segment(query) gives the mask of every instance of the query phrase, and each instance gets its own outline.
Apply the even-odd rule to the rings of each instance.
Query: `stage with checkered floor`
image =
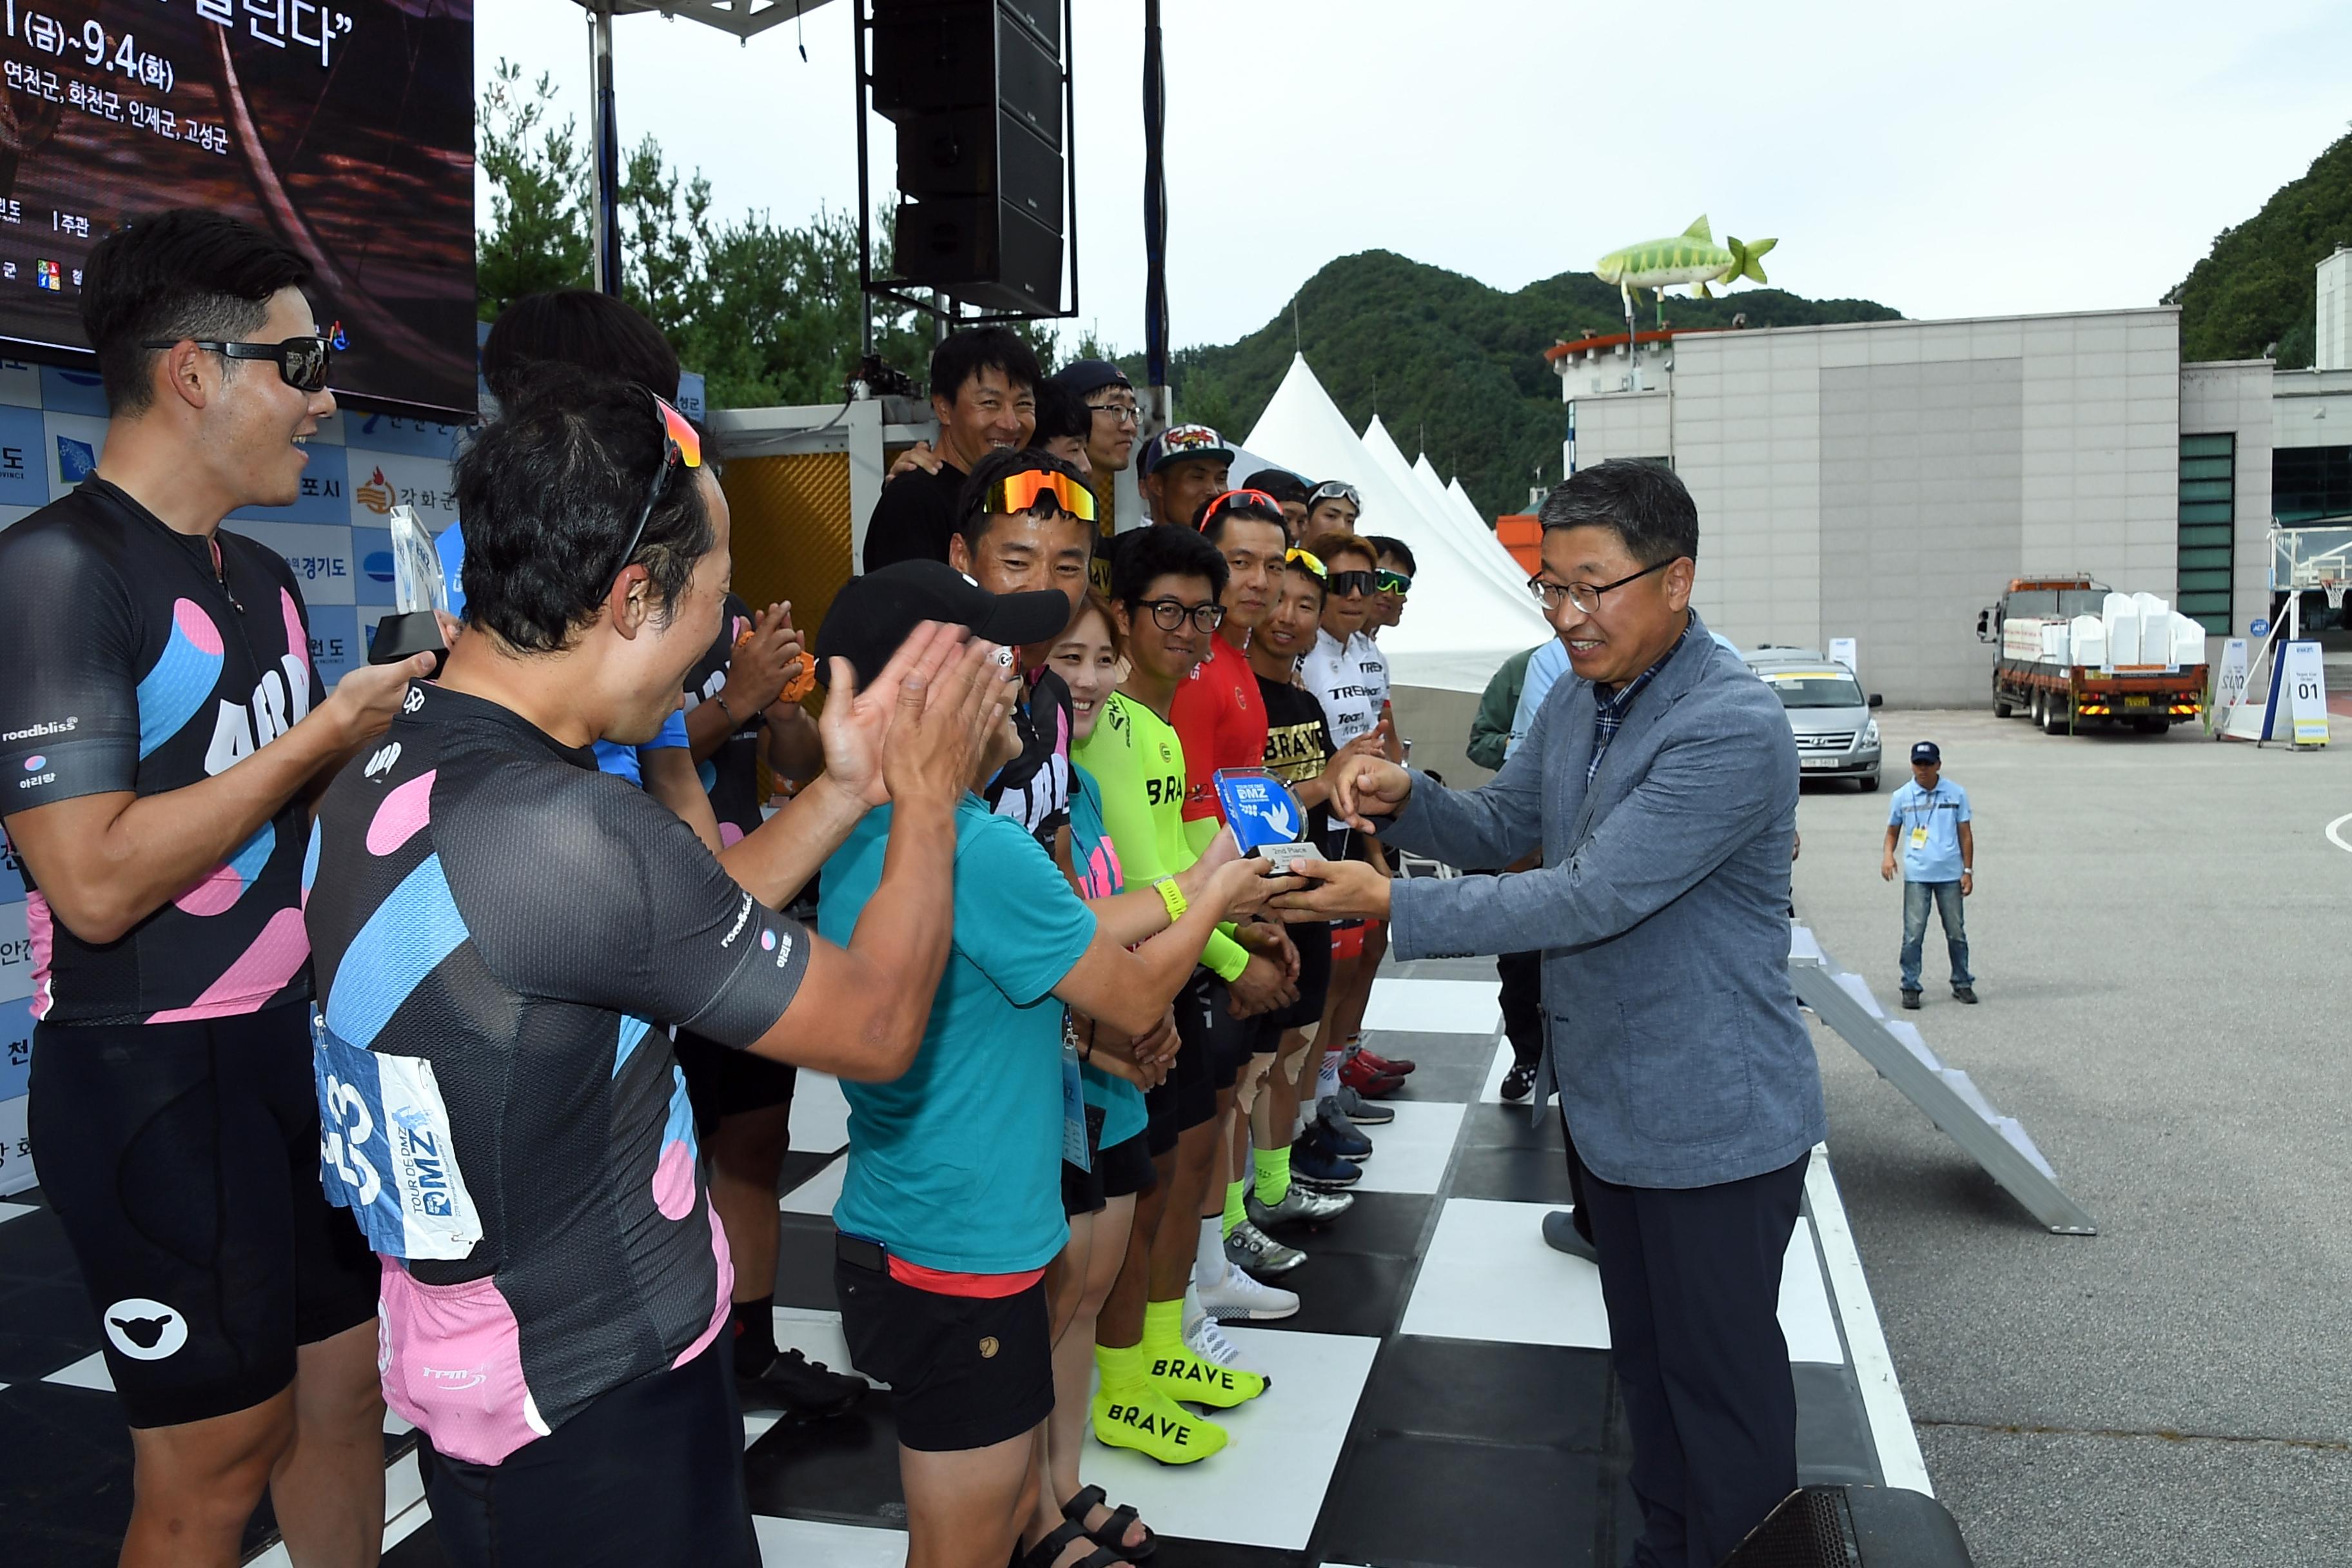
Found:
[[[1286,1234],[1310,1259],[1281,1282],[1305,1302],[1292,1321],[1225,1331],[1275,1387],[1252,1405],[1216,1415],[1234,1441],[1201,1466],[1167,1470],[1137,1454],[1090,1447],[1084,1479],[1139,1510],[1165,1542],[1154,1563],[1174,1568],[1436,1564],[1499,1568],[1559,1562],[1617,1568],[1638,1527],[1623,1477],[1628,1457],[1596,1270],[1543,1246],[1539,1218],[1569,1199],[1559,1114],[1504,1104],[1498,1091],[1507,1065],[1491,962],[1450,959],[1391,965],[1377,984],[1366,1027],[1371,1048],[1421,1064],[1391,1105],[1351,1211],[1324,1230]],[[37,1189],[0,1206],[0,1557],[22,1568],[111,1563],[130,1507],[130,1452],[69,1251]],[[1926,1477],[1824,1152],[1817,1150],[1782,1288],[1780,1312],[1796,1379],[1803,1479],[1926,1487]],[[771,1564],[894,1568],[905,1559],[894,1430],[885,1392],[844,1418],[805,1427],[748,1416],[745,1463],[762,1548]],[[830,1079],[803,1071],[782,1207],[777,1339],[839,1369],[847,1364],[834,1295],[830,1206],[839,1185],[846,1107]],[[443,1562],[416,1477],[413,1436],[394,1416],[387,1430],[387,1565],[419,1568]],[[284,1563],[264,1512],[247,1539],[258,1562]]]

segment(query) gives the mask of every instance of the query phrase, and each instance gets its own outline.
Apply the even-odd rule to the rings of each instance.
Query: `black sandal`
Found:
[[[1080,1521],[1070,1521],[1056,1528],[1024,1554],[1019,1552],[1017,1542],[1013,1568],[1055,1568],[1060,1555],[1069,1545],[1081,1541],[1093,1541]],[[1129,1561],[1112,1550],[1101,1547],[1097,1542],[1097,1550],[1080,1561],[1074,1568],[1116,1568]]]
[[[1151,1557],[1159,1545],[1157,1536],[1147,1526],[1144,1541],[1131,1549],[1122,1543],[1128,1531],[1139,1520],[1139,1511],[1129,1505],[1120,1505],[1101,1531],[1086,1532],[1098,1545],[1119,1555],[1121,1560],[1132,1563],[1141,1563]],[[1061,1507],[1065,1519],[1082,1525],[1086,1517],[1094,1508],[1107,1505],[1107,1495],[1101,1487],[1088,1485]]]

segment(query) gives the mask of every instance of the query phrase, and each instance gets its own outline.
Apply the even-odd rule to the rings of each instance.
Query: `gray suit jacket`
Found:
[[[1475,792],[1452,792],[1417,773],[1407,806],[1381,837],[1458,866],[1507,865],[1541,846],[1543,868],[1514,875],[1397,881],[1393,888],[1391,948],[1401,958],[1541,950],[1553,1068],[1580,1157],[1601,1179],[1625,1185],[1683,1189],[1738,1180],[1786,1166],[1826,1135],[1817,1062],[1788,973],[1790,861],[1800,770],[1790,730],[1777,696],[1710,637],[1694,613],[1690,637],[1633,702],[1588,788],[1596,704],[1590,682],[1564,678],[1548,697],[1527,740],[1494,780]]]

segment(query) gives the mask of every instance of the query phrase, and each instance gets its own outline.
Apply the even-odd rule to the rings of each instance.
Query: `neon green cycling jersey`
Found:
[[[1174,729],[1140,702],[1121,692],[1109,695],[1093,733],[1071,750],[1071,759],[1092,774],[1101,790],[1103,819],[1123,865],[1126,886],[1137,889],[1189,868],[1198,858],[1186,837],[1181,815],[1186,793],[1186,768],[1182,745]],[[1227,982],[1241,974],[1249,953],[1222,931],[1210,938],[1202,963]]]

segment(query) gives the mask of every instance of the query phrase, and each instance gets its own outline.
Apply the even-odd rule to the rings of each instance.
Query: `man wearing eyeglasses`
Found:
[[[29,1131],[47,1193],[79,1260],[136,1460],[124,1564],[228,1564],[266,1489],[291,1553],[304,1563],[373,1563],[383,1516],[373,1265],[354,1226],[321,1195],[309,1017],[312,974],[300,910],[313,802],[341,761],[387,727],[428,657],[351,671],[328,697],[315,671],[298,581],[277,553],[221,526],[230,512],[297,500],[310,437],[336,410],[301,258],[253,227],[210,211],[176,210],[105,237],[90,255],[80,306],[112,414],[96,474],[0,536],[0,620],[9,640],[0,704],[6,826],[23,861],[36,978]]]
[[[1393,882],[1353,863],[1332,863],[1322,884],[1276,901],[1319,916],[1386,916],[1402,958],[1544,949],[1543,991],[1553,1026],[1535,1103],[1557,1082],[1579,1160],[1633,1448],[1629,1478],[1644,1518],[1633,1561],[1668,1568],[1719,1563],[1796,1484],[1794,1391],[1776,1313],[1782,1261],[1798,1214],[1810,1149],[1826,1132],[1817,1064],[1786,970],[1790,879],[1799,769],[1778,700],[1714,639],[1690,606],[1698,542],[1696,510],[1678,479],[1662,466],[1616,460],[1572,474],[1543,504],[1542,568],[1533,582],[1571,665],[1499,774],[1477,791],[1456,792],[1380,758],[1344,758],[1333,770],[1333,808],[1360,827],[1385,817],[1384,837],[1460,866],[1507,865],[1541,847],[1543,868],[1514,875]]]
[[[904,559],[946,560],[965,479],[991,450],[1024,448],[1029,443],[1035,420],[1035,389],[1042,376],[1034,355],[1018,335],[1002,325],[953,331],[935,349],[930,364],[931,405],[940,428],[937,453],[920,455],[887,481],[868,521],[861,565],[866,573]]]

